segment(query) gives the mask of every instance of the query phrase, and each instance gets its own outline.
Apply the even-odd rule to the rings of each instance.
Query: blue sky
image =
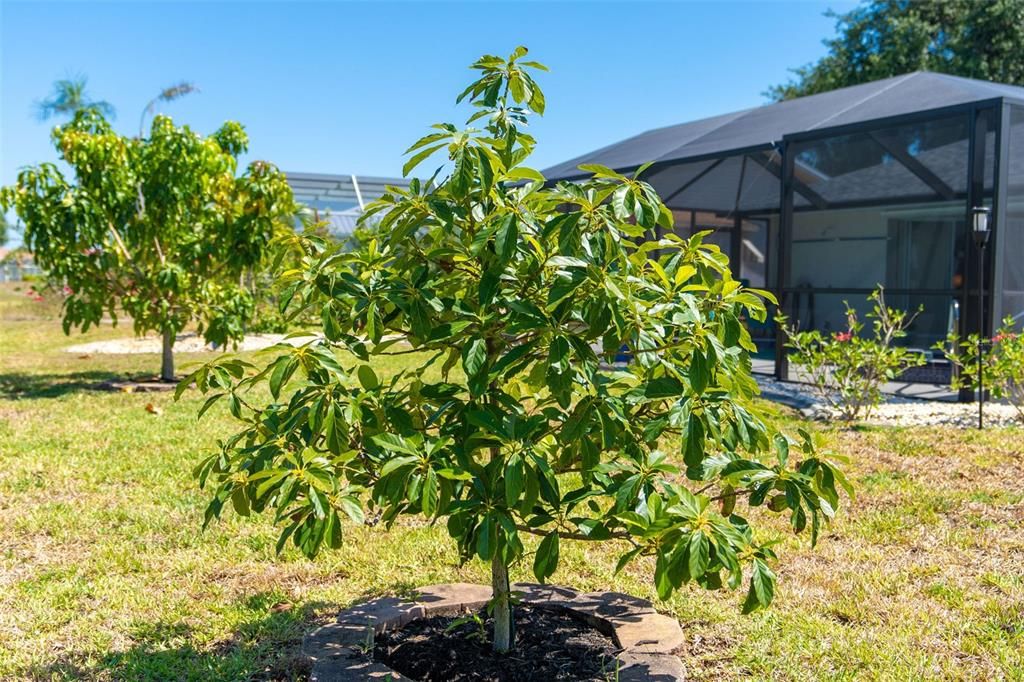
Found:
[[[116,105],[118,129],[134,134],[143,105],[161,88],[183,79],[194,82],[202,92],[166,106],[163,112],[206,133],[228,118],[243,122],[251,136],[251,157],[270,160],[285,170],[388,175],[400,174],[403,150],[433,122],[465,120],[453,99],[471,76],[465,67],[483,52],[507,53],[520,42],[552,70],[541,78],[549,113],[532,127],[539,144],[532,165],[542,168],[641,131],[765,103],[764,89],[789,77],[788,70],[823,55],[822,39],[834,33],[834,20],[823,16],[826,9],[849,10],[851,2],[516,2],[75,2],[0,2],[0,183],[12,183],[19,167],[56,158],[47,137],[51,123],[38,122],[32,112],[33,102],[47,95],[51,82],[68,74],[87,74],[91,96]]]

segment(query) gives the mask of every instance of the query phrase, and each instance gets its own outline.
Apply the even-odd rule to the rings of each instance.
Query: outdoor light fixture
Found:
[[[973,233],[976,244],[982,248],[986,246],[991,233],[989,226],[991,209],[984,207],[972,207],[973,229]]]
[[[984,355],[984,259],[985,248],[991,235],[990,220],[991,209],[981,206],[976,206],[971,209],[973,224],[973,234],[978,254],[978,332],[977,370],[978,392],[978,428],[983,429],[983,411],[985,397],[983,379]]]

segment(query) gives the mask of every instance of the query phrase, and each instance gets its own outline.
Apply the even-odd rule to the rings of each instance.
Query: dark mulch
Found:
[[[173,380],[163,380],[157,377],[148,377],[137,379],[121,379],[106,381],[96,385],[97,390],[107,391],[144,393],[155,392],[166,392],[175,390],[178,386],[178,382]]]
[[[421,682],[533,682],[539,680],[569,682],[615,680],[617,648],[612,638],[571,614],[522,604],[515,611],[515,647],[509,654],[499,655],[491,651],[492,623],[484,611],[478,614],[484,621],[486,641],[481,641],[479,624],[470,621],[448,630],[456,619],[451,617],[434,617],[416,620],[393,632],[387,632],[377,638],[373,657],[403,675]]]

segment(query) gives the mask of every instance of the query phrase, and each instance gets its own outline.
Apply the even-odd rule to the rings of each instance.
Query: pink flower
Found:
[[[833,337],[835,341],[842,342],[849,342],[852,338],[852,332],[846,331],[848,332],[840,332],[834,333]]]
[[[64,296],[70,296],[74,294],[74,292],[69,286],[65,285],[64,284],[62,291]]]
[[[1018,334],[1012,333],[1005,333],[1001,332],[992,338],[992,342],[996,343],[1007,340],[1012,340],[1016,338]]]

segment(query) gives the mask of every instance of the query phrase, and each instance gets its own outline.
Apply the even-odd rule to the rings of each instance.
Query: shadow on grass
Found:
[[[97,391],[104,390],[104,384],[112,381],[130,379],[126,374],[99,370],[56,374],[8,373],[0,373],[0,398],[12,399],[27,398],[55,398],[72,393],[87,391]]]
[[[315,602],[285,610],[275,609],[275,595],[261,592],[242,601],[246,608],[263,615],[240,625],[230,637],[207,645],[198,639],[194,629],[186,623],[162,621],[140,625],[129,634],[133,645],[121,651],[95,655],[69,654],[49,663],[24,670],[19,679],[44,680],[79,680],[105,679],[155,682],[172,681],[242,680],[295,682],[308,679],[312,664],[301,654],[303,636],[316,627],[315,613],[329,605]]]

